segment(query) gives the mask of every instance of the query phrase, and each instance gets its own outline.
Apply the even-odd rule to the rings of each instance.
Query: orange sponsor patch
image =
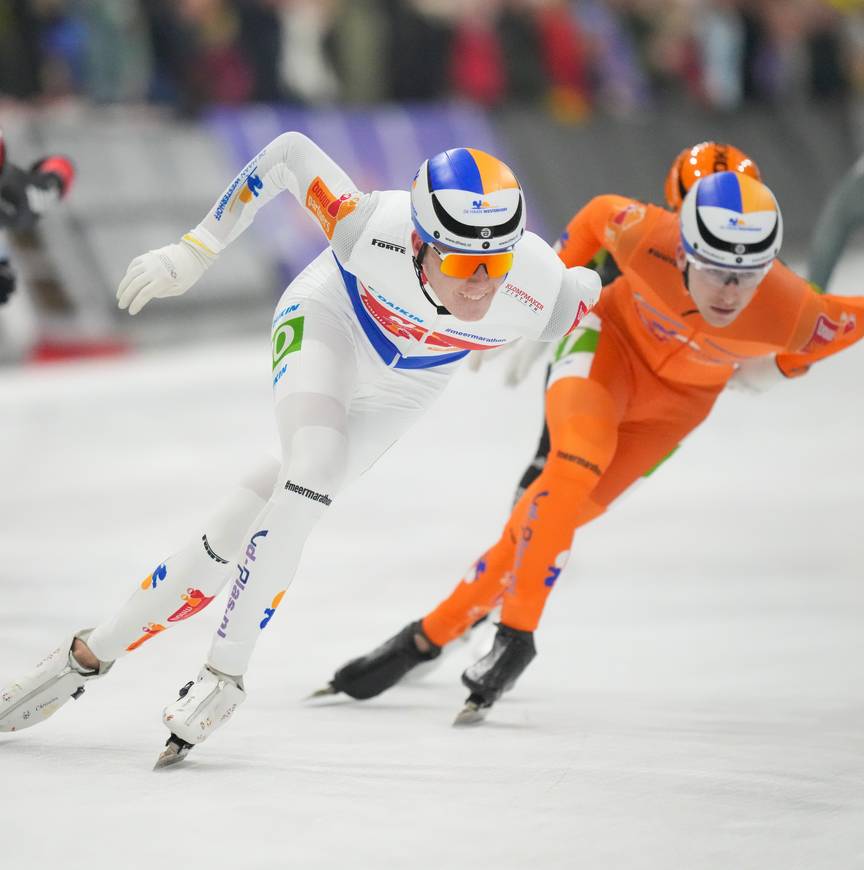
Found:
[[[608,245],[615,246],[618,242],[623,232],[639,223],[644,219],[647,209],[642,203],[631,203],[625,208],[613,216],[609,221],[605,229],[605,236]]]
[[[154,637],[158,634],[165,630],[166,626],[156,623],[149,623],[142,628],[144,634],[125,649],[128,651],[133,651],[139,647],[144,643]]]
[[[337,223],[355,210],[359,201],[359,193],[353,192],[336,197],[329,189],[320,176],[316,176],[307,190],[305,204],[306,208],[315,216],[328,239],[332,238]]]

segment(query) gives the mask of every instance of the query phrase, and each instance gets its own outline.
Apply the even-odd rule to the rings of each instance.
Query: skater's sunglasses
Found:
[[[773,262],[757,269],[720,268],[713,266],[690,255],[686,255],[688,264],[699,272],[702,277],[711,285],[718,288],[724,287],[734,282],[742,289],[747,290],[755,288],[765,277],[773,264]]]
[[[438,255],[441,261],[440,269],[443,274],[453,278],[466,279],[474,275],[480,266],[484,266],[489,277],[494,278],[503,277],[511,270],[513,261],[513,251],[490,253],[466,253],[446,251],[442,251],[430,243],[428,246]]]

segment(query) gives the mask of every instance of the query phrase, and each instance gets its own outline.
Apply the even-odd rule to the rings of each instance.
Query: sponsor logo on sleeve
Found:
[[[810,353],[818,350],[833,342],[839,336],[844,335],[854,330],[857,322],[854,314],[850,315],[843,313],[839,323],[832,320],[824,314],[819,314],[813,332],[800,353]]]
[[[238,197],[245,203],[256,197],[263,187],[263,182],[256,174],[258,163],[265,153],[266,149],[260,152],[240,173],[233,181],[222,197],[217,205],[213,215],[216,221],[221,221],[227,207],[230,212]]]
[[[515,299],[535,313],[543,312],[544,304],[528,293],[520,287],[510,282],[504,284],[503,293]]]
[[[328,239],[332,239],[337,224],[356,209],[359,199],[359,193],[355,191],[343,194],[338,197],[331,192],[320,176],[316,176],[307,189],[305,201],[306,208],[318,221]]]
[[[400,254],[406,254],[406,247],[395,243],[376,238],[372,238],[371,243],[374,246],[389,251]]]
[[[580,300],[575,317],[573,322],[565,334],[568,335],[572,333],[580,324],[585,316],[588,314],[591,309],[587,306],[583,300]]]
[[[675,257],[666,252],[661,251],[654,247],[649,247],[648,254],[670,265],[678,267]]]
[[[646,207],[640,203],[631,203],[611,218],[605,227],[605,236],[608,246],[616,246],[624,232],[641,222],[647,213]]]

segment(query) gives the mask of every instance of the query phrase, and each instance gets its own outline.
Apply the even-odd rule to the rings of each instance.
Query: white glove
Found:
[[[487,350],[475,350],[470,353],[468,359],[468,368],[473,372],[479,371],[482,365],[505,352],[509,352],[512,347],[511,343]]]
[[[145,252],[132,260],[118,288],[116,295],[120,309],[128,309],[131,315],[135,315],[153,298],[164,298],[183,294],[196,283],[206,270],[215,260],[215,256],[185,241]]]
[[[477,372],[483,364],[488,362],[494,357],[502,355],[507,356],[504,380],[506,385],[512,387],[518,385],[527,375],[536,360],[545,353],[549,351],[550,346],[549,342],[543,342],[526,339],[519,340],[490,350],[474,351],[469,355],[468,366],[471,371]]]
[[[35,215],[41,216],[60,200],[60,192],[58,187],[52,184],[48,187],[43,187],[36,185],[28,185],[25,189],[25,193],[30,211]]]
[[[726,385],[731,389],[752,394],[763,393],[782,381],[787,379],[780,370],[776,362],[776,356],[772,355],[748,359],[737,365],[736,371]]]
[[[507,366],[505,374],[505,385],[514,387],[523,381],[530,371],[537,359],[549,353],[550,349],[550,343],[526,339],[522,339],[515,346],[507,361]]]

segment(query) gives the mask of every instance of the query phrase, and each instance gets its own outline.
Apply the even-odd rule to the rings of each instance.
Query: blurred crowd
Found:
[[[746,103],[799,99],[831,100],[864,93],[864,0],[473,0],[69,0],[0,0],[0,97],[34,102],[76,98],[102,103],[147,101],[172,105],[182,114],[194,114],[209,105],[283,101],[312,104],[434,100],[455,97],[489,107],[510,103],[545,103],[558,115],[577,119],[595,111],[626,115],[637,113],[666,98],[685,98],[724,111]]]

